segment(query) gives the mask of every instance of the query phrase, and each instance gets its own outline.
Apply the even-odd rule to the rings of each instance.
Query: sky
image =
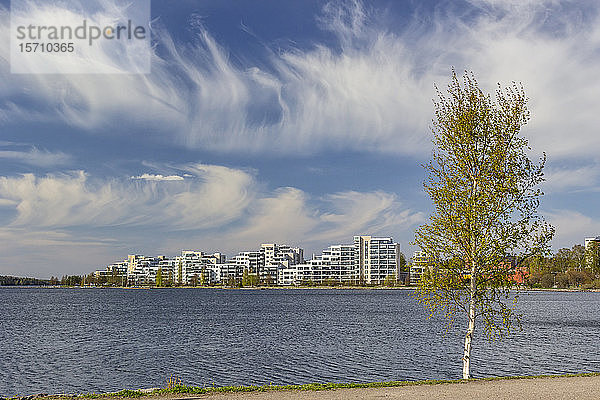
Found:
[[[221,251],[230,256],[269,242],[300,245],[308,257],[331,244],[351,242],[354,234],[393,236],[410,258],[415,227],[425,223],[433,208],[421,185],[425,177],[422,166],[432,156],[431,127],[435,86],[446,88],[452,69],[473,71],[484,91],[494,91],[497,84],[522,83],[528,96],[532,119],[521,131],[529,140],[533,157],[547,153],[546,179],[540,213],[557,228],[552,248],[570,247],[600,233],[600,5],[597,1],[489,0],[452,1],[180,0],[155,0],[151,3],[152,47],[151,74],[10,74],[10,4],[0,0],[0,152],[0,274],[42,277],[88,273],[133,254],[176,256],[182,249]],[[59,2],[47,1],[43,12],[65,12]]]

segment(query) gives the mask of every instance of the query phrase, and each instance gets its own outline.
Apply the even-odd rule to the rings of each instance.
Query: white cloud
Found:
[[[594,149],[600,147],[600,137],[597,133],[597,114],[600,83],[596,78],[600,62],[598,50],[600,46],[598,3],[594,4],[585,19],[580,17],[584,9],[565,4],[552,8],[551,2],[532,2],[524,7],[505,7],[502,12],[482,15],[471,28],[463,27],[470,45],[463,39],[456,38],[456,45],[461,45],[468,49],[463,52],[464,64],[478,72],[484,82],[509,82],[513,80],[522,81],[531,100],[532,120],[526,131],[535,150],[546,150],[551,158],[577,159],[582,156],[593,157],[597,155]]]
[[[326,229],[319,233],[316,238],[335,238],[339,240],[346,240],[354,234],[378,234],[385,233],[389,234],[399,227],[406,227],[413,226],[424,220],[424,213],[411,211],[403,208],[396,195],[380,191],[363,193],[354,191],[347,191],[326,196],[325,200],[333,211],[325,213],[319,218],[326,224]]]
[[[398,239],[424,220],[424,214],[407,208],[392,194],[383,192],[344,192],[331,194],[319,199],[311,198],[307,193],[295,188],[288,187],[278,189],[274,193],[259,197],[250,205],[247,218],[230,228],[180,239],[168,241],[162,248],[166,251],[180,246],[192,248],[200,246],[208,250],[221,250],[229,253],[256,248],[260,243],[272,241],[303,246],[310,257],[310,251],[319,253],[321,249],[331,244],[351,242],[353,235],[360,234],[389,235]]]
[[[560,193],[566,190],[578,190],[589,191],[598,190],[600,183],[600,167],[597,163],[579,167],[572,166],[552,167],[547,168],[545,172],[545,177],[546,181],[543,186],[547,192]]]
[[[394,195],[383,192],[340,192],[316,198],[296,188],[288,187],[268,191],[248,172],[223,166],[197,164],[178,167],[178,172],[190,175],[185,181],[153,180],[133,180],[126,178],[96,179],[81,171],[40,177],[30,174],[14,177],[0,177],[0,204],[3,215],[12,210],[12,220],[0,230],[0,238],[6,251],[0,256],[0,269],[17,259],[17,254],[27,248],[29,264],[23,263],[28,269],[41,268],[34,258],[45,258],[44,268],[54,268],[48,275],[66,269],[81,273],[80,259],[73,258],[63,266],[65,251],[82,254],[88,247],[95,257],[86,259],[85,263],[97,262],[96,266],[125,256],[130,252],[142,251],[148,254],[175,254],[183,248],[196,248],[206,250],[219,250],[229,253],[255,248],[264,241],[289,242],[317,251],[330,244],[350,241],[353,234],[380,234],[397,236],[423,220],[422,214],[406,208]]]
[[[18,205],[18,202],[14,200],[4,199],[0,199],[0,207],[13,207]]]
[[[3,111],[7,118],[23,116],[19,104],[12,104],[11,99],[18,94],[31,96],[28,111],[41,118],[57,114],[67,123],[86,129],[118,125],[117,121],[169,131],[182,144],[195,148],[260,152],[267,148],[290,153],[307,152],[320,147],[356,148],[412,154],[421,151],[426,141],[427,118],[419,118],[429,112],[432,83],[431,79],[415,80],[410,61],[411,54],[397,37],[363,29],[367,21],[362,18],[348,29],[341,23],[334,26],[334,32],[345,46],[341,55],[321,45],[309,51],[287,50],[280,54],[272,53],[268,61],[270,71],[252,66],[245,68],[236,67],[230,62],[228,53],[202,28],[198,29],[199,43],[196,47],[175,44],[166,30],[157,27],[156,32],[163,56],[154,55],[152,75],[92,76],[65,75],[59,76],[8,76],[8,39],[2,43],[0,78],[10,83],[0,90],[0,97],[9,100]],[[42,11],[59,15],[62,10],[47,6]],[[7,23],[9,13],[0,9],[0,19]],[[6,38],[9,30],[3,29],[0,34]],[[352,12],[364,12],[358,5]]]
[[[0,240],[3,245],[3,250],[0,256],[0,274],[20,276],[32,276],[44,278],[66,274],[78,274],[89,273],[101,265],[116,261],[111,254],[115,252],[128,252],[126,248],[111,238],[100,239],[96,237],[88,237],[67,232],[61,231],[28,229],[24,228],[0,228]]]
[[[226,151],[304,153],[323,148],[351,149],[423,156],[429,151],[428,127],[432,113],[433,82],[444,88],[452,65],[473,70],[479,77],[482,85],[493,91],[495,82],[522,81],[531,100],[533,118],[526,130],[536,150],[546,150],[551,157],[570,158],[594,156],[600,142],[597,132],[597,113],[600,82],[596,77],[599,66],[600,26],[598,4],[566,4],[556,1],[472,1],[474,10],[467,19],[447,5],[438,6],[429,24],[416,18],[404,28],[390,26],[373,11],[357,1],[329,2],[320,18],[321,25],[337,38],[339,50],[317,43],[310,49],[285,49],[273,52],[262,63],[266,69],[249,64],[242,67],[233,64],[227,51],[203,27],[197,27],[198,45],[183,45],[175,42],[164,28],[156,27],[155,32],[162,53],[153,57],[153,74],[146,76],[8,76],[7,39],[0,44],[0,78],[6,83],[0,90],[0,98],[5,99],[4,118],[19,118],[20,106],[12,101],[15,95],[31,94],[35,106],[28,107],[36,119],[58,114],[68,123],[87,129],[117,125],[119,121],[169,132],[172,138],[185,146]],[[0,20],[7,22],[7,9],[0,9]],[[0,27],[0,34],[5,38],[8,30]]]
[[[174,175],[164,176],[160,174],[151,174],[145,173],[139,176],[132,176],[131,179],[138,180],[159,181],[183,181],[184,177],[176,175]]]
[[[557,249],[566,247],[569,248],[576,244],[584,244],[584,237],[598,236],[600,233],[600,220],[594,218],[575,210],[563,209],[544,211],[544,213],[547,217],[549,222],[556,228],[556,234],[553,240],[553,248]]]
[[[251,189],[254,177],[243,171],[209,165],[194,165],[187,167],[186,171],[196,175],[197,179],[190,179],[186,183],[150,180],[132,181],[115,179],[103,181],[90,179],[83,171],[42,177],[28,174],[18,177],[0,177],[0,200],[16,202],[16,216],[9,226],[16,227],[60,228],[78,226],[100,227],[121,226],[167,226],[171,229],[190,229],[219,226],[237,218],[252,198]]]
[[[62,152],[52,152],[40,150],[34,147],[28,151],[8,150],[0,150],[0,159],[4,159],[11,160],[34,166],[45,167],[49,167],[66,165],[72,162],[72,157]]]

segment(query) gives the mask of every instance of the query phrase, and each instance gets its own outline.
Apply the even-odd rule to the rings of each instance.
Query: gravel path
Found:
[[[433,399],[460,400],[466,399],[523,400],[596,400],[600,399],[600,375],[589,377],[562,377],[485,381],[476,381],[460,383],[381,388],[341,389],[326,391],[285,391],[242,393],[216,394],[193,396],[176,396],[164,398],[170,400],[180,399],[237,400],[330,400],[386,399],[427,400]]]

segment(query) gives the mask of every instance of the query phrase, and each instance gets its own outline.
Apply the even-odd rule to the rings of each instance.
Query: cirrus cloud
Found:
[[[0,90],[0,109],[4,119],[33,118],[59,118],[70,125],[102,132],[123,124],[167,133],[169,139],[189,148],[236,152],[300,154],[320,149],[348,149],[423,157],[429,150],[428,126],[432,115],[433,83],[443,87],[452,66],[476,71],[483,86],[493,89],[495,82],[522,81],[529,95],[534,118],[526,131],[535,147],[559,158],[593,157],[600,138],[596,133],[599,84],[595,74],[600,66],[600,10],[596,2],[531,1],[525,2],[474,1],[465,9],[458,9],[450,3],[441,3],[424,19],[419,12],[402,27],[392,26],[372,8],[356,0],[327,2],[318,18],[323,29],[329,31],[336,40],[335,46],[316,42],[305,48],[265,49],[265,59],[233,63],[233,55],[197,21],[191,24],[197,35],[197,43],[177,43],[166,27],[155,24],[154,33],[157,45],[150,75],[97,76],[9,76],[8,39],[0,43],[0,78],[6,83]],[[0,7],[0,37],[8,36],[8,10]],[[55,5],[44,8],[47,12],[61,13],[60,6]],[[22,98],[27,99],[27,113],[23,112]]]

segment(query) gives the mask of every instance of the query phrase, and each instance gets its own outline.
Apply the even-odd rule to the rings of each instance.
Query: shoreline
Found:
[[[101,393],[65,394],[38,394],[7,397],[0,400],[41,400],[110,399],[144,398],[150,400],[166,399],[209,398],[216,396],[221,399],[256,398],[275,399],[312,398],[310,394],[319,394],[318,398],[346,398],[346,394],[354,392],[353,398],[363,398],[365,393],[370,393],[377,397],[382,397],[380,392],[385,391],[387,396],[394,391],[401,395],[427,394],[426,398],[437,392],[458,392],[462,395],[466,389],[478,386],[478,389],[502,386],[515,386],[529,388],[532,395],[540,394],[535,388],[542,383],[541,387],[547,388],[550,382],[558,386],[570,379],[577,379],[591,385],[595,389],[600,389],[600,372],[553,375],[515,376],[478,378],[467,380],[437,380],[403,381],[360,383],[328,383],[322,384],[316,383],[300,385],[231,386],[219,387],[175,386],[171,388],[157,388],[130,390],[122,390],[117,392]],[[582,388],[582,383],[578,382],[573,386]],[[554,389],[558,397],[552,398],[564,398]],[[591,390],[590,394],[595,395],[598,391]],[[538,398],[534,396],[521,398]],[[447,398],[463,398],[461,397],[443,397]],[[573,394],[570,388],[568,393]],[[499,398],[495,395],[490,398]]]
[[[33,288],[56,289],[115,289],[138,290],[153,290],[176,289],[201,289],[224,290],[315,290],[408,290],[415,290],[418,286],[397,286],[391,287],[375,286],[371,287],[365,286],[270,286],[248,287],[234,287],[212,286],[175,286],[167,287],[145,286],[134,287],[112,286],[63,286],[35,285],[5,285],[0,288]],[[575,293],[594,292],[600,292],[600,289],[585,289],[563,288],[518,288],[514,291],[521,292],[571,292]]]

